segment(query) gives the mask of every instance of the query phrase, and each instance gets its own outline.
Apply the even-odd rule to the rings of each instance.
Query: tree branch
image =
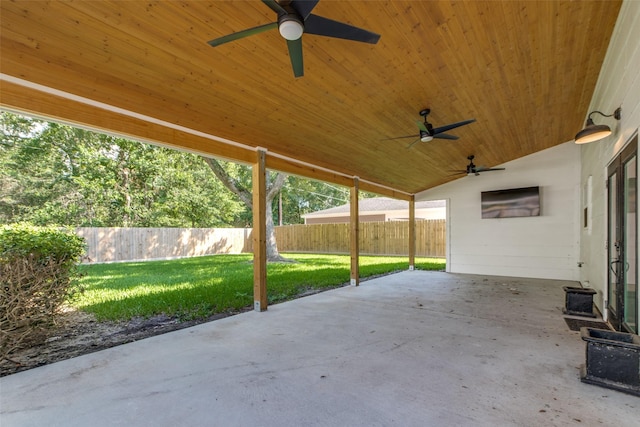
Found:
[[[271,203],[275,197],[281,190],[285,183],[287,176],[288,175],[278,172],[274,180],[268,187],[266,197],[268,203]]]
[[[203,157],[204,160],[216,176],[223,184],[227,188],[241,199],[242,202],[246,204],[249,209],[252,209],[252,193],[243,188],[239,188],[234,181],[222,167],[217,160],[205,157]]]

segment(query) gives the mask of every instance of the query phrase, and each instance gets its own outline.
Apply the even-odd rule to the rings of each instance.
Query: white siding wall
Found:
[[[609,114],[618,107],[622,107],[622,119],[618,122],[612,119],[594,115],[594,121],[598,124],[608,124],[613,129],[613,134],[604,140],[581,146],[581,155],[582,169],[581,178],[582,188],[586,187],[590,176],[592,183],[592,227],[581,231],[581,258],[585,263],[581,271],[580,279],[584,285],[596,289],[600,295],[593,299],[602,311],[607,269],[606,253],[607,227],[606,190],[606,167],[640,126],[640,1],[624,1],[608,50],[591,103],[589,111],[596,110]]]
[[[566,143],[501,165],[507,170],[483,173],[479,176],[468,176],[418,194],[416,200],[448,199],[448,251],[447,268],[449,272],[573,280],[579,280],[578,262],[580,223],[580,178],[579,147],[572,143]],[[486,191],[539,185],[541,197],[541,217],[489,219],[481,219],[481,192]],[[478,158],[475,163],[482,166],[482,159]]]

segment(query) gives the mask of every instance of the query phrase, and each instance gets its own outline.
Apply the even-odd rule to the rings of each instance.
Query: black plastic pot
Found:
[[[574,315],[592,317],[596,317],[593,311],[593,296],[597,293],[594,289],[586,288],[566,286],[562,288],[565,292],[565,307],[562,311],[567,314]]]
[[[634,334],[584,327],[581,330],[581,337],[586,343],[586,363],[582,370],[581,381],[587,383],[596,385],[640,396],[640,336]]]

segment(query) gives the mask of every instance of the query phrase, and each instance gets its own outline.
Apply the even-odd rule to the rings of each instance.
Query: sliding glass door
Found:
[[[637,134],[631,142],[618,156],[608,168],[608,266],[608,308],[610,321],[617,330],[624,330],[629,332],[638,333],[638,316],[639,304],[638,281],[637,176],[638,165],[637,154]]]

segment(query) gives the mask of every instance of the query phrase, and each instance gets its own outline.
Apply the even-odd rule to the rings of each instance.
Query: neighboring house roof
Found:
[[[359,213],[362,214],[385,213],[383,212],[408,210],[409,205],[407,201],[400,200],[384,197],[377,197],[373,198],[368,198],[359,200]],[[322,210],[302,215],[303,218],[323,217],[332,216],[337,216],[350,213],[350,203],[336,207]],[[435,201],[421,201],[415,203],[415,210],[423,209],[440,208],[445,208],[445,200],[437,200]]]

